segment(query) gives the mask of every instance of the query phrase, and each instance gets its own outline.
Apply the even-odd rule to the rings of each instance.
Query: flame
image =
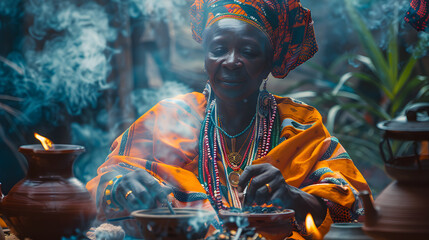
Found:
[[[35,138],[37,138],[41,143],[44,149],[47,150],[54,149],[52,141],[47,138],[40,135],[36,133],[34,133]]]
[[[265,203],[263,204],[259,207],[266,208],[270,208],[275,206],[272,204],[267,204]]]
[[[306,217],[305,224],[307,232],[311,237],[311,239],[317,240],[322,239],[323,239],[322,236],[316,226],[313,219],[312,215],[309,212]]]

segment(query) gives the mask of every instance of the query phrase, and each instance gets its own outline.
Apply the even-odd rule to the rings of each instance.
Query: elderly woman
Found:
[[[331,136],[323,125],[321,116],[315,108],[293,99],[274,96],[266,91],[266,79],[270,73],[275,77],[283,78],[293,69],[314,55],[317,49],[309,10],[303,8],[298,0],[196,0],[191,9],[192,28],[195,41],[201,42],[205,51],[205,68],[209,78],[204,94],[195,92],[161,101],[129,127],[113,144],[107,160],[98,170],[98,176],[89,182],[87,186],[97,200],[100,221],[120,219],[136,209],[159,207],[169,197],[175,207],[192,207],[210,209],[216,211],[235,207],[271,204],[295,210],[294,238],[299,239],[306,235],[303,223],[307,213],[311,213],[320,232],[325,235],[332,222],[348,222],[356,220],[364,213],[357,194],[360,190],[369,190],[366,182],[336,138]],[[244,201],[239,197],[245,188],[247,192]]]

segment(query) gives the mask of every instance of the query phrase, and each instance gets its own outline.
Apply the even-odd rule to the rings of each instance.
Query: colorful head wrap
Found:
[[[429,32],[428,24],[429,20],[429,1],[427,0],[412,0],[410,4],[410,7],[406,14],[405,19],[408,23],[412,25],[416,30],[421,31],[425,31]]]
[[[244,21],[253,25],[265,33],[268,37],[272,45],[274,52],[272,75],[278,78],[283,78],[292,70],[310,58],[316,53],[318,49],[314,34],[313,23],[309,9],[303,8],[299,0],[195,0],[190,10],[192,31],[194,39],[201,44],[204,29],[219,20],[225,18],[233,18]]]

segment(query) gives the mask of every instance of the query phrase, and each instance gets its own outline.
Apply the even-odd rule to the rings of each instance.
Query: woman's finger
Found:
[[[153,199],[157,200],[162,203],[166,201],[167,195],[171,193],[172,189],[168,187],[164,186],[163,186],[151,175],[146,171],[145,170],[141,170],[139,171],[138,172],[138,178],[137,180],[141,182],[146,188],[148,192],[152,197]]]
[[[256,176],[263,172],[264,166],[264,164],[258,164],[260,165],[255,165],[247,166],[244,170],[240,176],[239,181],[239,186],[243,191],[249,184],[251,179]]]
[[[152,195],[145,186],[144,187],[139,189],[134,195],[135,195],[139,202],[141,202],[140,207],[140,209],[145,209],[152,208],[156,206],[156,204],[155,200]],[[140,186],[142,186],[141,184]],[[138,207],[137,205],[136,207]]]
[[[146,204],[142,202],[138,196],[142,190],[144,193],[145,189],[144,186],[143,186],[137,182],[133,184],[132,182],[128,184],[123,183],[121,182],[117,187],[116,191],[115,196],[116,201],[123,207],[131,211],[133,210],[145,208]]]
[[[254,177],[248,187],[246,195],[245,204],[251,205],[254,201],[255,202],[259,205],[265,203],[268,199],[269,201],[269,192],[267,187],[267,183],[270,188],[269,184],[271,181],[272,176],[268,173],[264,173],[262,174]]]

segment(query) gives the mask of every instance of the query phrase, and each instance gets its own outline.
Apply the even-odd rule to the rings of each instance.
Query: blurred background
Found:
[[[192,39],[189,22],[188,10],[192,0],[0,0],[0,180],[4,194],[26,174],[27,163],[18,150],[20,145],[38,143],[33,135],[35,131],[57,143],[69,143],[83,145],[87,151],[78,158],[74,167],[75,176],[85,183],[95,176],[97,167],[102,164],[109,151],[110,144],[141,115],[161,99],[193,91],[202,91],[207,79],[203,69],[203,55],[201,46]],[[404,17],[410,7],[410,0],[301,0],[302,5],[311,9],[319,50],[315,57],[293,71],[284,79],[269,78],[268,88],[273,94],[294,97],[316,107],[321,112],[328,130],[339,139],[367,180],[375,196],[391,181],[385,173],[378,146],[383,133],[375,127],[377,123],[401,115],[405,107],[416,102],[429,102],[428,57],[429,35],[424,31],[418,32],[405,21]]]

